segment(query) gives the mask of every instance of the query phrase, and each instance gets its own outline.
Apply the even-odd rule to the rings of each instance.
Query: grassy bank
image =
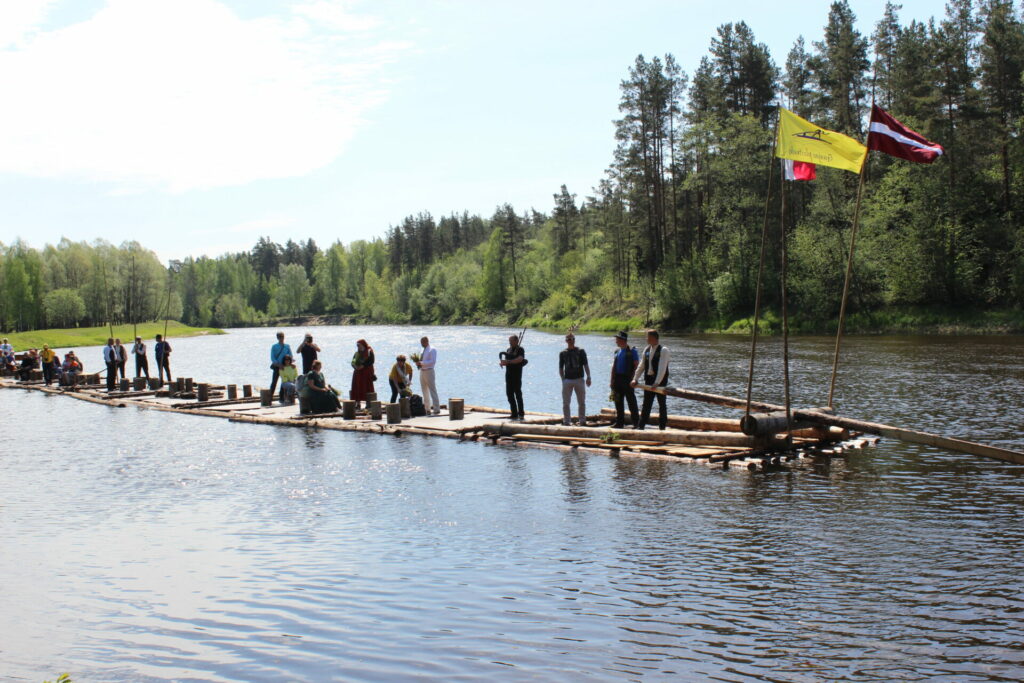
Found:
[[[891,307],[873,311],[848,314],[843,333],[876,335],[885,334],[960,335],[977,334],[1024,334],[1024,311],[1010,309],[982,310],[947,307]],[[796,315],[791,317],[791,332],[798,334],[834,334],[837,328],[837,320],[805,320]],[[708,324],[699,325],[700,331],[707,333],[750,334],[752,327],[752,318],[746,317],[722,325]],[[774,311],[764,313],[759,323],[761,332],[767,334],[781,333],[781,318]]]
[[[111,335],[109,326],[37,330],[26,332],[5,334],[16,351],[32,348],[40,348],[44,343],[54,348],[64,348],[103,345]],[[193,328],[172,320],[167,326],[167,334],[169,338],[205,335],[212,334],[224,334],[223,330],[215,328]],[[138,335],[148,342],[152,342],[155,335],[164,333],[164,323],[140,323],[137,327]],[[114,325],[113,336],[119,338],[127,345],[134,341],[134,327],[130,325]]]

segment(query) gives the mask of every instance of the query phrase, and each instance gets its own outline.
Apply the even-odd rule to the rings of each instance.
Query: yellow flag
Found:
[[[788,110],[780,108],[776,157],[843,169],[859,174],[867,155],[867,148],[859,142],[843,134],[823,129],[799,117]]]

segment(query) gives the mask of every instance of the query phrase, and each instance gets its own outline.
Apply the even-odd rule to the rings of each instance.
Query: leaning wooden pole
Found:
[[[956,438],[883,424],[833,415],[824,409],[797,409],[792,412],[793,418],[798,421],[842,428],[891,438],[905,442],[934,446],[953,451],[1024,465],[1024,452],[987,445]],[[670,387],[639,386],[642,390],[744,410],[748,402],[742,399]],[[752,401],[752,408],[766,412],[785,411],[785,406]]]

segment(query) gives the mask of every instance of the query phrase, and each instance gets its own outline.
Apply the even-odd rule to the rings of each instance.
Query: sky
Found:
[[[62,240],[123,242],[136,239],[164,260],[247,250],[263,235],[277,241],[314,239],[320,246],[380,236],[408,215],[428,211],[436,217],[465,210],[489,217],[500,203],[548,212],[562,183],[582,200],[600,180],[612,158],[620,81],[637,56],[673,54],[686,72],[693,73],[720,24],[745,21],[781,66],[797,36],[820,41],[830,3],[825,0],[765,2],[761,0],[519,0],[505,3],[469,0],[0,0],[0,243],[20,239],[37,248]],[[869,35],[884,11],[885,0],[849,0],[862,32]],[[901,21],[943,16],[943,1],[903,0]]]

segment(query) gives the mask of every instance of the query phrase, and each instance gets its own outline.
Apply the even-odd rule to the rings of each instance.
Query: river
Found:
[[[1020,681],[1024,676],[1024,467],[887,441],[839,460],[766,473],[431,439],[271,427],[134,409],[115,409],[32,392],[0,390],[0,578],[0,681],[38,681],[68,670],[76,681],[188,681],[511,680]],[[839,413],[1024,449],[1024,337],[851,337],[846,342],[836,399]],[[474,404],[505,405],[497,354],[508,331],[489,328],[428,328],[439,354],[438,385],[442,399],[457,395]],[[266,385],[273,330],[245,329],[222,336],[174,340],[174,371],[205,380]],[[672,352],[672,384],[715,393],[743,395],[750,342],[743,338],[688,336],[663,340]],[[418,329],[403,327],[313,327],[323,348],[327,380],[346,388],[355,338],[368,338],[382,361],[417,350]],[[527,410],[559,410],[556,362],[561,336],[528,331],[525,384]],[[792,342],[794,403],[821,406],[827,394],[832,340],[809,337]],[[608,406],[607,369],[613,345],[608,336],[579,335],[596,371],[589,411]],[[779,341],[762,345],[754,397],[781,402]],[[736,417],[734,411],[670,399],[671,412]],[[99,349],[78,349],[90,367],[100,366]],[[294,348],[301,331],[286,330]]]

